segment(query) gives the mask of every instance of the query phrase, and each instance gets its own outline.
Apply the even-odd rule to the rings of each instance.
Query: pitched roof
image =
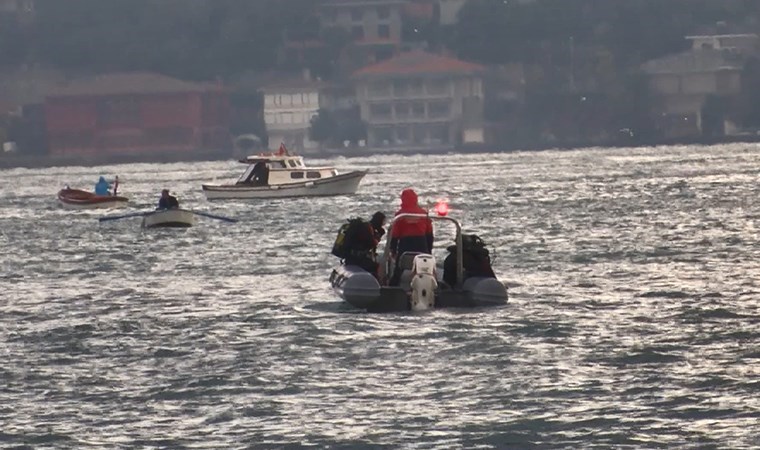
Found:
[[[88,95],[92,96],[103,95],[170,93],[199,92],[206,91],[219,86],[213,83],[198,83],[181,80],[159,74],[144,72],[133,72],[131,73],[124,73],[106,74],[77,79],[53,89],[49,96],[77,96]]]
[[[439,74],[467,74],[481,72],[486,68],[478,64],[467,62],[450,57],[433,54],[418,50],[400,54],[394,57],[360,69],[353,74],[354,77],[385,75]]]
[[[326,86],[326,83],[319,80],[308,80],[301,77],[292,77],[288,78],[282,78],[266,84],[262,87],[262,91],[268,93],[286,91],[293,91],[318,90]]]
[[[650,74],[665,74],[696,73],[715,72],[721,70],[741,70],[744,65],[744,60],[742,56],[725,50],[705,49],[692,50],[648,61],[641,66],[644,72]]]

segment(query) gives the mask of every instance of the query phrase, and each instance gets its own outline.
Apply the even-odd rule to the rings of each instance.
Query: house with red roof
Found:
[[[438,149],[449,149],[465,144],[479,144],[484,142],[483,93],[483,77],[485,70],[483,66],[446,56],[419,51],[411,51],[378,63],[364,67],[353,74],[357,98],[362,118],[367,124],[367,143],[370,148],[417,149],[425,148]]]
[[[50,154],[93,156],[135,154],[175,154],[219,150],[229,147],[230,139],[229,133],[230,109],[227,91],[217,84],[189,82],[158,74],[137,72],[101,75],[78,79],[54,89],[44,100],[45,125],[48,136]]]

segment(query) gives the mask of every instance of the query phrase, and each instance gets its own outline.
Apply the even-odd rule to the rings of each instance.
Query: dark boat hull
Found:
[[[411,310],[409,289],[402,287],[382,286],[373,275],[358,267],[342,265],[334,269],[330,277],[330,284],[337,295],[352,306],[372,312],[399,312]],[[495,278],[473,277],[465,280],[461,288],[456,289],[439,280],[438,287],[435,292],[434,308],[472,308],[505,305],[508,300],[507,288]]]

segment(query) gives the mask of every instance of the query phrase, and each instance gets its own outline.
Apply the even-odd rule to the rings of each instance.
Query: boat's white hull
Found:
[[[193,226],[195,223],[195,214],[191,211],[180,209],[171,209],[169,210],[162,210],[153,212],[143,216],[142,227],[147,228],[165,227],[184,228]]]
[[[201,187],[208,200],[231,199],[256,199],[311,196],[330,196],[354,194],[357,190],[360,182],[367,172],[363,171],[356,171],[333,177],[301,182],[278,185],[259,186],[241,185],[213,185],[205,184]]]

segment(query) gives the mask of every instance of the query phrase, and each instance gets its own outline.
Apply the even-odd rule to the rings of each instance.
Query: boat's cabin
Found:
[[[237,181],[237,184],[274,185],[313,181],[338,175],[338,171],[331,167],[306,167],[301,156],[293,155],[264,155],[250,156],[240,162],[250,164]]]
[[[249,156],[239,162],[254,165],[260,162],[266,163],[271,168],[289,169],[302,168],[306,167],[302,157],[297,155],[282,155],[272,154],[270,155],[264,154]]]

